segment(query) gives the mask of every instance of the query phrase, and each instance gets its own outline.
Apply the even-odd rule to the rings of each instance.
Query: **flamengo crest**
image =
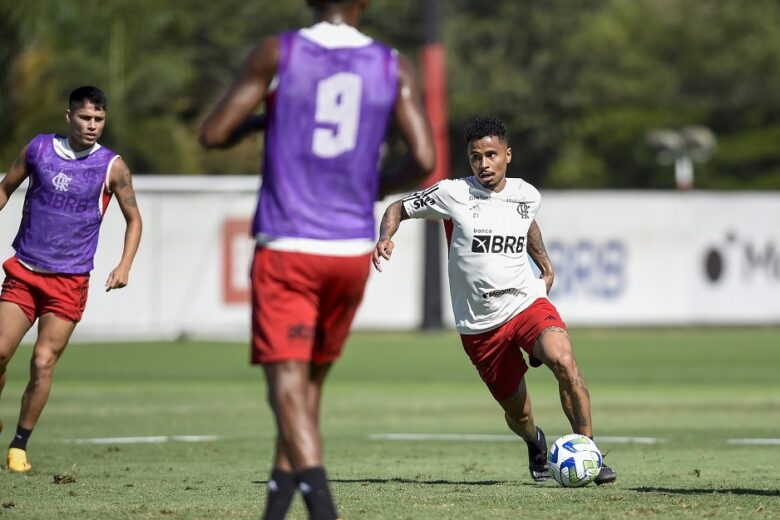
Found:
[[[518,212],[523,219],[528,219],[529,217],[529,204],[525,202],[522,202],[518,204],[517,209]]]
[[[61,171],[56,176],[52,178],[52,182],[56,190],[64,192],[68,192],[68,188],[71,178],[66,175]]]

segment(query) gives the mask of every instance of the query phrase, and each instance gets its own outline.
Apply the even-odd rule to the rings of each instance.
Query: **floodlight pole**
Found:
[[[426,0],[424,4],[425,36],[425,43],[421,53],[421,57],[424,81],[425,107],[432,129],[436,151],[436,167],[433,173],[423,182],[422,187],[427,187],[441,180],[449,177],[449,153],[446,86],[446,67],[444,46],[440,41],[440,12],[438,0]],[[424,279],[422,329],[442,329],[441,235],[442,227],[440,222],[426,220],[424,236]]]
[[[691,126],[678,129],[656,129],[647,134],[647,143],[655,149],[658,162],[663,165],[674,164],[675,182],[677,189],[683,191],[692,189],[694,184],[694,162],[705,163],[713,154],[717,145],[716,135],[708,128],[703,126]]]
[[[675,159],[675,180],[677,189],[683,191],[692,189],[694,180],[694,171],[693,162],[690,156],[686,154],[682,154]]]

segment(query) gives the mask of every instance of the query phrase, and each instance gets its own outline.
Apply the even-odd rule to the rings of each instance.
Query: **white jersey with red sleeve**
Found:
[[[448,229],[449,256],[448,267],[452,305],[458,332],[462,334],[478,334],[498,327],[508,321],[539,298],[546,297],[546,287],[543,280],[534,276],[526,250],[527,233],[540,207],[541,195],[536,188],[521,179],[507,178],[504,189],[496,193],[481,186],[473,176],[441,181],[427,189],[413,193],[403,199],[404,208],[411,218],[442,219]]]

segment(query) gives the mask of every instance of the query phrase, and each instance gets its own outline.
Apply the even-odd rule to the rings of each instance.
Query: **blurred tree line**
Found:
[[[465,122],[478,115],[495,115],[507,121],[514,154],[512,173],[545,188],[673,188],[672,167],[659,164],[647,142],[648,133],[656,129],[707,126],[717,135],[718,149],[710,161],[696,167],[696,187],[722,189],[780,189],[780,2],[770,0],[642,0],[494,0],[487,4],[463,0],[440,0],[442,36],[447,52],[453,177],[469,174],[461,137]],[[286,2],[249,0],[0,0],[0,170],[7,168],[17,151],[38,132],[63,131],[66,94],[80,84],[95,84],[109,95],[109,119],[103,143],[120,151],[135,172],[175,174],[255,173],[259,167],[260,139],[252,139],[230,151],[206,154],[195,139],[201,121],[231,80],[243,57],[262,36],[312,22],[304,0]],[[391,44],[416,61],[424,38],[423,2],[411,0],[372,0],[362,30]]]

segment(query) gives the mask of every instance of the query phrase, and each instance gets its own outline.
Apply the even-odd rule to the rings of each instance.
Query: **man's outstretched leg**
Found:
[[[10,471],[25,472],[31,469],[27,454],[27,443],[34,427],[38,420],[49,397],[55,365],[64,350],[75,327],[75,322],[60,318],[51,313],[46,313],[39,318],[38,337],[33,349],[33,353],[30,363],[30,378],[27,386],[22,396],[20,414],[16,432],[9,447],[8,456],[8,467]]]
[[[567,331],[559,327],[549,327],[542,332],[533,348],[533,355],[550,368],[558,382],[562,407],[574,432],[593,438],[591,418],[590,398],[587,385],[577,366]],[[597,485],[613,482],[617,477],[616,472],[606,465],[602,465],[602,469],[595,480]]]
[[[531,402],[524,379],[522,379],[516,392],[510,398],[498,402],[505,411],[505,419],[508,427],[525,441],[528,449],[529,465],[530,473],[534,481],[542,481],[551,478],[547,466],[547,447],[543,430],[534,424]]]
[[[329,366],[320,366],[301,361],[284,361],[264,365],[268,386],[269,401],[277,421],[278,440],[272,479],[277,485],[279,476],[288,484],[291,476],[302,492],[311,520],[335,520],[337,516],[323,463],[322,444],[319,429],[319,405],[322,385]],[[289,488],[282,494],[274,494],[269,485],[269,498],[264,519],[269,520],[283,518],[294,493],[289,493]]]

